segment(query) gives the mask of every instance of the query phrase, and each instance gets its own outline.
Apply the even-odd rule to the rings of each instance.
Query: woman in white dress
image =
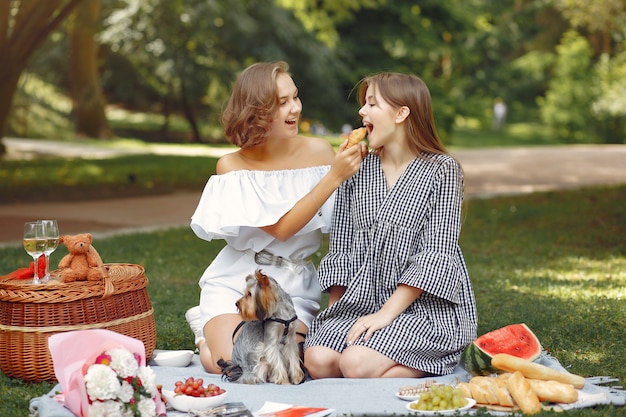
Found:
[[[448,154],[437,136],[428,88],[417,76],[394,73],[381,73],[365,79],[360,85],[358,96],[361,107],[359,113],[368,129],[368,142],[377,152],[366,157],[358,173],[343,183],[336,193],[329,251],[320,264],[319,273],[322,290],[330,291],[329,306],[313,320],[306,340],[304,364],[312,378],[345,377],[358,378],[401,377],[412,378],[452,373],[465,346],[476,337],[477,316],[473,290],[458,239],[462,223],[463,173],[457,161]]]
[[[344,141],[336,155],[330,143],[323,139],[298,135],[298,128],[302,107],[297,88],[284,62],[252,64],[239,75],[223,116],[226,137],[240,149],[219,159],[215,174],[209,178],[191,221],[191,229],[203,240],[225,239],[226,245],[204,272],[199,281],[201,292],[199,306],[187,310],[186,317],[194,333],[202,364],[208,373],[221,373],[217,360],[230,360],[237,327],[242,320],[234,303],[243,295],[246,277],[260,267],[264,273],[276,279],[292,297],[299,321],[298,336],[302,342],[314,317],[319,311],[321,294],[316,269],[309,259],[321,246],[322,233],[329,231],[335,189],[359,169],[366,148],[364,144],[347,149]]]

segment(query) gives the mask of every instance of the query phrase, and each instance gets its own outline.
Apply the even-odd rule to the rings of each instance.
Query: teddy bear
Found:
[[[91,233],[83,233],[74,235],[65,235],[60,237],[59,242],[65,244],[69,253],[62,258],[58,265],[61,275],[62,282],[67,283],[77,281],[97,281],[102,280],[109,275],[98,252],[92,245],[93,237]]]

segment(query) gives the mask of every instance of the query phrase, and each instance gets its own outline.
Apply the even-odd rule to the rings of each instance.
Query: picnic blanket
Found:
[[[185,379],[190,376],[204,378],[205,384],[214,383],[228,391],[226,402],[242,402],[254,413],[267,402],[272,402],[313,407],[322,407],[335,410],[333,416],[376,416],[407,415],[406,402],[395,396],[401,386],[417,385],[421,380],[404,378],[382,379],[347,379],[337,378],[314,380],[308,380],[299,385],[282,386],[273,384],[251,385],[232,383],[222,380],[220,376],[206,373],[200,363],[199,358],[196,354],[188,367],[169,367],[157,366],[154,362],[149,363],[157,377],[157,381],[166,388],[173,387],[176,381]],[[611,404],[622,406],[626,405],[626,390],[603,386],[616,380],[608,377],[588,378],[577,403],[569,404],[567,408],[582,408],[605,404]],[[52,398],[61,390],[58,384],[46,395],[31,399],[30,404],[30,415],[40,417],[74,417],[73,413]],[[469,380],[471,376],[460,365],[452,375],[430,378],[442,383],[451,383]],[[567,372],[557,359],[545,353],[536,361],[552,368]],[[168,410],[168,417],[188,416],[189,414]],[[492,415],[510,415],[510,413],[490,411]],[[471,409],[466,414],[473,414],[477,410]]]

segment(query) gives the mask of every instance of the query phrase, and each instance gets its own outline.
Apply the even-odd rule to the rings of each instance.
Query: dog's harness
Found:
[[[267,321],[271,321],[283,324],[284,328],[283,337],[287,336],[289,329],[290,324],[297,320],[297,315],[294,315],[291,319],[287,320],[282,319],[278,318],[273,318],[273,317],[263,320],[263,326]],[[246,322],[242,320],[236,327],[232,335],[232,339],[234,343],[234,338],[237,333],[242,327]],[[300,332],[295,333],[302,336],[302,337],[306,337],[306,335]]]
[[[287,336],[289,328],[289,325],[296,320],[297,320],[297,316],[295,314],[291,319],[287,320],[282,320],[284,319],[270,317],[270,318],[264,320],[263,324],[268,321],[271,321],[283,324],[284,328],[283,337]]]

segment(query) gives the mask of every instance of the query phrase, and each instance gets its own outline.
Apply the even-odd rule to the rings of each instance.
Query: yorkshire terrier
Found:
[[[222,369],[222,377],[229,381],[250,384],[259,384],[267,382],[278,384],[300,384],[304,378],[303,366],[299,353],[299,347],[296,339],[297,317],[291,298],[274,279],[257,270],[255,274],[247,276],[244,296],[237,301],[236,305],[244,321],[236,328],[235,333],[241,328],[240,333],[234,344],[231,361],[220,359],[216,362]]]

